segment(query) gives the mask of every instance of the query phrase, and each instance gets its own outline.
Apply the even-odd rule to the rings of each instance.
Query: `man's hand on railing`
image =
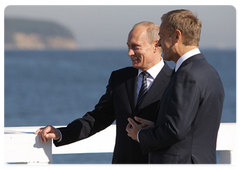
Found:
[[[35,133],[37,135],[39,134],[41,142],[47,142],[47,139],[51,139],[51,138],[55,140],[59,140],[60,138],[60,133],[58,129],[57,131],[57,129],[50,125],[47,126],[43,128],[38,129]]]

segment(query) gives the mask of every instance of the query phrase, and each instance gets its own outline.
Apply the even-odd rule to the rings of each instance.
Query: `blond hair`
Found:
[[[190,11],[181,9],[182,10],[174,10],[169,12],[165,14],[161,17],[162,22],[166,24],[168,31],[170,37],[176,30],[182,31],[181,32],[183,36],[183,44],[186,45],[199,45],[201,30],[202,25],[200,20]]]

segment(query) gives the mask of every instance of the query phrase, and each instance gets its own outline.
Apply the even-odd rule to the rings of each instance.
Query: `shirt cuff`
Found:
[[[56,142],[61,142],[62,140],[62,134],[60,130],[58,129],[56,130],[58,130],[60,134],[60,139]]]
[[[137,140],[140,144],[139,135],[139,134],[141,130],[139,130],[137,134]]]

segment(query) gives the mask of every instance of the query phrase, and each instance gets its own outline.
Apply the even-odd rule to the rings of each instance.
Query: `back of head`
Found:
[[[199,45],[201,30],[202,25],[201,22],[191,11],[185,10],[181,9],[183,10],[174,10],[167,13],[163,15],[161,19],[164,24],[165,22],[170,36],[177,30],[181,31],[181,32],[183,36],[183,44],[187,46],[190,45],[198,46]]]

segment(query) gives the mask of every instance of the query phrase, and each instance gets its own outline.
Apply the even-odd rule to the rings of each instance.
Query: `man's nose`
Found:
[[[130,57],[134,55],[134,51],[131,49],[129,49],[128,52],[128,56]]]

